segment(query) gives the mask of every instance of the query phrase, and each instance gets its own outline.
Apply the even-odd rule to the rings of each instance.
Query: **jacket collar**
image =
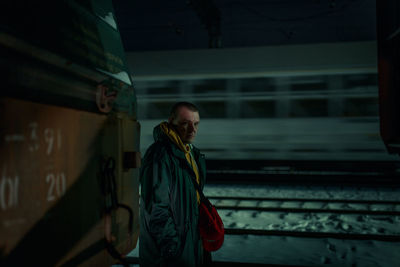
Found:
[[[153,136],[155,141],[166,141],[170,143],[172,148],[172,152],[177,156],[182,158],[185,159],[185,153],[190,153],[192,150],[195,157],[196,159],[199,155],[199,150],[195,147],[192,145],[184,144],[176,131],[166,122],[162,122],[154,128],[153,132]]]

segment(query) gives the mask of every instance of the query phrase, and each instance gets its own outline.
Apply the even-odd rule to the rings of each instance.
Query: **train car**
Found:
[[[2,5],[3,15],[0,20],[0,75],[1,79],[0,116],[0,266],[109,266],[115,263],[125,263],[125,255],[136,247],[138,236],[138,169],[140,165],[139,139],[140,126],[137,120],[137,107],[135,93],[127,66],[111,1],[43,1],[37,2],[11,1]]]
[[[379,72],[379,92],[381,125],[381,134],[386,146],[387,150],[391,153],[400,155],[400,125],[398,117],[400,110],[399,74],[398,73],[400,60],[399,55],[400,34],[399,27],[400,27],[399,20],[400,6],[397,1],[377,1],[377,32]]]
[[[380,135],[379,101],[377,65],[377,45],[375,41],[361,42],[243,48],[216,50],[171,51],[158,51],[127,54],[128,63],[135,72],[135,83],[138,93],[139,116],[142,123],[142,152],[152,141],[152,128],[161,120],[165,120],[173,101],[186,100],[194,102],[200,108],[201,124],[196,143],[205,152],[209,160],[218,160],[247,161],[252,160],[277,161],[357,161],[374,162],[397,161],[398,157],[388,153]]]

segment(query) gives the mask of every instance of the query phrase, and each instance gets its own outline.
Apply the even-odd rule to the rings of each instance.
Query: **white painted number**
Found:
[[[62,145],[62,139],[61,130],[59,129],[58,128],[56,132],[54,129],[50,128],[46,128],[44,132],[44,136],[47,147],[46,154],[49,155],[53,152],[54,149],[56,149],[60,150]]]
[[[3,177],[1,178],[0,185],[0,206],[2,210],[8,210],[6,209],[17,207],[18,203],[19,177],[17,176],[13,179],[10,177],[6,177],[5,175],[5,171],[3,171]]]
[[[46,178],[46,182],[50,184],[47,196],[47,201],[49,201],[49,202],[54,200],[55,199],[54,192],[54,185],[55,179],[53,174],[48,174]]]
[[[34,122],[33,122],[29,124],[30,129],[31,127],[30,141],[29,150],[32,152],[37,151],[39,148],[38,138],[37,133],[38,123]]]
[[[47,201],[50,202],[55,200],[55,199],[60,197],[64,195],[66,191],[66,177],[64,173],[60,173],[56,175],[52,174],[48,174],[46,177],[46,182],[50,184],[49,185],[47,197]]]
[[[46,148],[46,154],[49,155],[56,149],[60,150],[62,146],[62,136],[61,129],[47,128],[46,127],[43,133],[44,135],[44,140],[47,147]],[[39,127],[37,122],[33,122],[29,124],[30,131],[29,144],[29,150],[32,152],[38,151],[40,146],[39,144],[40,144],[39,140],[43,137],[41,135],[39,139],[38,132]],[[9,136],[7,140],[11,138]],[[13,138],[17,138],[15,137],[13,136]]]
[[[56,187],[57,195],[60,196],[64,195],[66,191],[66,178],[64,173],[61,173],[57,175],[56,183]]]
[[[47,145],[47,152],[46,150],[47,155],[50,155],[53,149],[54,141],[54,130],[50,128],[46,128],[44,132],[45,141]]]

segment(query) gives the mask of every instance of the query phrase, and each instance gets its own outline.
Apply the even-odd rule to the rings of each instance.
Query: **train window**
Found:
[[[146,91],[142,93],[151,94],[178,94],[180,91],[179,81],[165,81],[163,82],[158,81],[154,82],[148,82]]]
[[[379,112],[378,99],[377,97],[372,97],[368,98],[349,98],[345,100],[344,105],[344,115],[348,117],[353,117],[353,116],[357,117],[362,116],[378,116]]]
[[[258,92],[273,91],[275,90],[275,86],[272,78],[243,78],[245,79],[241,79],[241,91],[244,92]]]
[[[308,91],[325,90],[328,88],[328,84],[326,82],[324,78],[324,76],[302,76],[298,77],[292,77],[291,80],[291,90],[294,91]]]
[[[146,114],[147,119],[167,119],[169,115],[171,107],[173,104],[173,102],[167,102],[163,101],[165,102],[153,102],[148,104],[147,107]]]
[[[378,82],[378,79],[377,74],[373,73],[375,74],[371,74],[349,75],[345,76],[345,88],[363,87],[368,86],[377,86]]]
[[[201,119],[206,118],[225,118],[226,116],[226,102],[222,101],[203,101],[201,102],[195,102],[196,105],[199,109],[199,111]]]
[[[276,102],[275,102],[271,100],[256,100],[252,101],[244,101],[242,104],[241,113],[241,117],[244,118],[270,118],[275,116],[275,108]]]
[[[224,93],[226,90],[226,80],[224,79],[210,79],[206,80],[199,80],[194,84],[193,85],[193,93],[201,93],[199,94],[206,93]]]
[[[297,99],[291,101],[290,110],[290,117],[324,117],[328,116],[328,100],[326,99]]]

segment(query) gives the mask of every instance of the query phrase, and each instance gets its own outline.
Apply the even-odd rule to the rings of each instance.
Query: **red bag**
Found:
[[[224,226],[222,221],[216,209],[204,195],[201,191],[201,201],[199,207],[199,227],[200,235],[202,239],[203,246],[206,251],[210,252],[218,250],[222,245],[224,241]]]
[[[196,180],[192,179],[194,185],[200,196],[199,213],[199,218],[198,220],[200,236],[202,237],[202,241],[204,249],[209,252],[215,251],[219,249],[222,245],[224,241],[224,226],[222,221],[215,207],[211,203],[205,196]]]

